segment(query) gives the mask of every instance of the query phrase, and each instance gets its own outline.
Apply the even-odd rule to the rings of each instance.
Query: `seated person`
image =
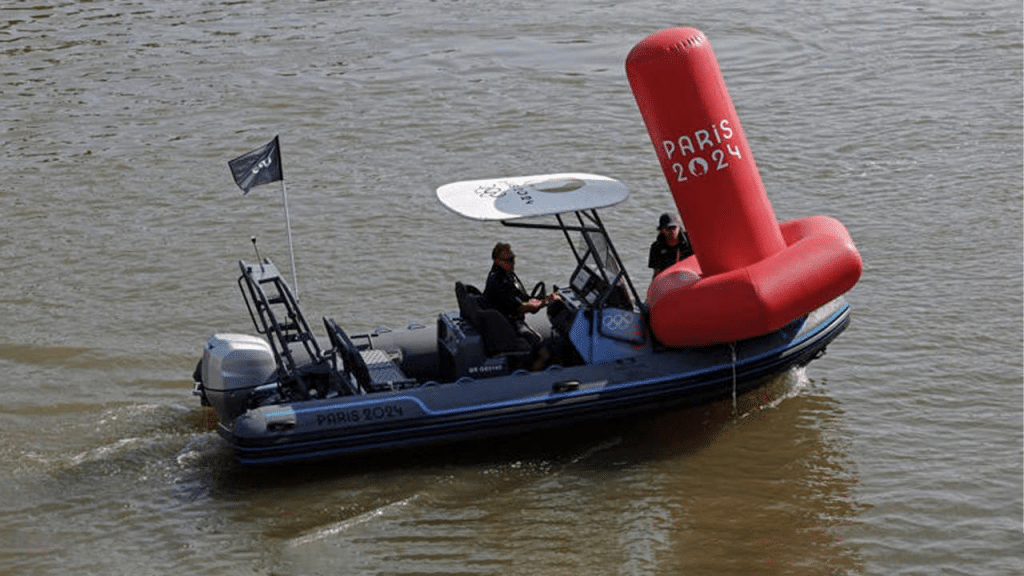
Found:
[[[508,243],[498,242],[491,251],[493,264],[487,278],[483,296],[488,306],[502,313],[510,322],[518,334],[529,342],[534,352],[534,361],[531,370],[538,370],[544,367],[552,356],[540,334],[528,325],[525,319],[525,313],[535,313],[549,305],[558,298],[555,293],[544,299],[531,298],[526,292],[521,282],[514,271],[516,257]]]

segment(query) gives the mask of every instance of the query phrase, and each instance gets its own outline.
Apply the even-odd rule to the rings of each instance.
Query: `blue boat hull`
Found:
[[[737,343],[703,348],[661,349],[600,364],[553,368],[540,372],[519,372],[504,376],[429,385],[357,397],[345,397],[266,406],[247,411],[230,422],[219,424],[219,433],[231,444],[242,464],[268,464],[343,456],[524,434],[540,430],[569,427],[706,404],[753,390],[775,377],[819,357],[825,349],[850,323],[850,307],[842,296],[779,331]]]

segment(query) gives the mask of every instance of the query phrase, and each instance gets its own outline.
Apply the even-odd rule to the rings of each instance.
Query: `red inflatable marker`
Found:
[[[821,216],[778,224],[710,44],[702,31],[686,28],[672,28],[653,34],[636,45],[626,59],[627,76],[696,255],[668,269],[653,280],[648,291],[652,327],[659,340],[669,346],[696,346],[744,339],[775,331],[849,290],[861,276],[862,260],[844,226],[834,219]]]

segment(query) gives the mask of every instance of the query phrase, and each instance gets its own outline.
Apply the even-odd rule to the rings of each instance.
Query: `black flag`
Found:
[[[276,135],[274,140],[262,147],[251,151],[228,162],[231,171],[235,182],[242,190],[244,196],[252,187],[283,180],[283,171],[281,162],[278,137]]]

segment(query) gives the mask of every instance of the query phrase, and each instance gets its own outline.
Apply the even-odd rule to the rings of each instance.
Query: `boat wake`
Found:
[[[760,411],[776,408],[785,401],[800,395],[811,383],[806,366],[792,368],[774,378],[763,386],[749,392],[739,399],[733,417],[738,420],[746,418]]]
[[[210,461],[231,460],[231,454],[205,424],[206,411],[177,405],[155,404],[121,404],[102,408],[98,412],[93,406],[79,406],[36,417],[47,418],[60,417],[65,442],[57,442],[44,435],[37,434],[22,441],[16,440],[0,452],[19,474],[68,477],[115,476],[130,476],[136,478],[174,477],[190,468],[208,466]],[[73,439],[71,448],[66,447],[69,438]]]
[[[388,515],[400,515],[402,509],[419,499],[420,494],[415,494],[409,497],[395,501],[332,524],[307,533],[290,540],[289,546],[298,547],[342,534],[355,527]]]

